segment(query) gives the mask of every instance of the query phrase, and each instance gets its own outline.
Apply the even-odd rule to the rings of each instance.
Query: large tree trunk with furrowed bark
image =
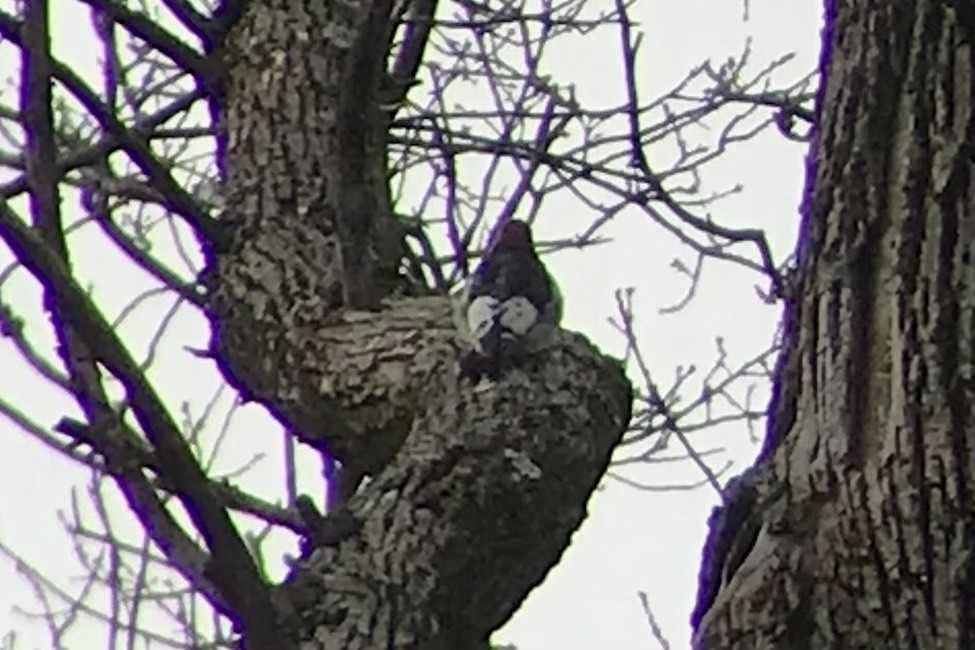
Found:
[[[975,648],[975,385],[973,381],[975,334],[975,4],[969,0],[827,1],[818,125],[811,154],[794,292],[786,311],[785,350],[778,371],[766,445],[757,464],[729,488],[727,505],[715,514],[703,564],[695,628],[695,649],[762,649]]]
[[[453,650],[484,647],[488,634],[505,620],[558,559],[584,515],[586,503],[629,419],[631,391],[619,364],[602,356],[581,336],[558,331],[531,350],[523,372],[512,373],[488,391],[457,379],[457,359],[462,350],[447,297],[411,289],[399,276],[404,237],[392,214],[386,179],[387,118],[376,100],[384,79],[392,23],[390,0],[317,1],[253,0],[232,29],[220,52],[227,70],[222,102],[227,237],[210,261],[214,350],[228,379],[249,398],[263,402],[299,439],[335,456],[346,470],[369,474],[373,479],[342,506],[343,533],[315,540],[271,596],[282,647]],[[242,620],[245,644],[258,645],[248,634],[253,622]]]

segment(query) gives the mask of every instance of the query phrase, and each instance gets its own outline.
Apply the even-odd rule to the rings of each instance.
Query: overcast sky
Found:
[[[675,648],[687,648],[701,546],[716,495],[712,489],[640,491],[608,478],[590,502],[590,517],[576,534],[563,559],[494,640],[517,645],[520,650],[642,649],[659,647],[651,637],[636,592],[646,591],[661,629]],[[716,357],[715,337],[723,336],[731,365],[756,355],[770,344],[780,308],[763,304],[755,293],[756,275],[727,264],[708,262],[697,295],[687,308],[668,316],[658,311],[682,298],[687,281],[670,266],[676,257],[689,264],[694,258],[645,217],[626,213],[606,231],[614,241],[599,248],[556,253],[547,260],[566,297],[565,327],[585,332],[608,353],[622,354],[622,340],[606,320],[615,314],[614,290],[635,287],[639,337],[657,381],[666,388],[679,365],[707,368]],[[645,35],[640,61],[641,92],[648,98],[672,86],[695,65],[709,58],[719,62],[740,53],[746,38],[752,37],[753,70],[790,51],[798,55],[778,78],[788,82],[815,68],[822,6],[814,0],[750,0],[749,21],[742,21],[744,4],[737,0],[637,0],[631,14]],[[56,513],[69,507],[72,486],[84,500],[87,473],[60,460],[0,418],[0,541],[48,571],[48,576],[77,591],[82,573]],[[780,260],[794,243],[803,177],[804,148],[772,131],[731,150],[706,171],[704,193],[743,183],[743,191],[710,207],[711,216],[729,225],[765,228]],[[150,372],[176,410],[184,399],[198,415],[221,383],[210,363],[186,356],[184,347],[204,348],[209,336],[206,324],[189,309],[177,310]],[[249,485],[273,486],[272,499],[281,497],[278,430],[258,406],[249,405],[235,412],[216,471],[229,471],[261,452],[266,458],[247,473]],[[147,286],[145,278],[125,265],[123,257],[105,246],[94,228],[81,228],[72,238],[78,274],[92,282],[97,302],[113,317]],[[559,53],[551,67],[553,76],[571,75],[582,103],[620,95],[622,79],[618,45],[611,39]],[[10,341],[0,338],[0,396],[49,427],[74,407],[22,366]],[[14,612],[15,604],[37,612],[31,591],[10,562],[0,558],[0,639],[9,628],[23,634],[18,648],[49,647],[44,627]],[[94,61],[86,16],[67,0],[56,0],[57,55],[70,62]],[[24,273],[4,284],[0,298],[27,316],[32,338],[43,348],[51,349],[45,318],[37,309],[37,289]],[[142,356],[160,318],[172,307],[172,297],[150,297],[118,326]],[[714,459],[715,470],[729,457],[740,471],[755,451],[744,426],[736,423],[694,437],[697,447],[724,446],[728,452]],[[553,200],[539,216],[539,236],[543,239],[579,231],[584,217],[567,198]],[[696,482],[701,477],[689,463],[653,464],[626,472],[628,477],[662,488]],[[229,410],[234,396],[226,390],[216,402],[217,419]],[[1,46],[0,71],[9,69],[11,48]],[[17,101],[13,85],[2,88],[3,105]],[[755,399],[764,406],[768,388],[759,384]],[[10,254],[0,245],[0,270],[10,261]],[[115,518],[121,526],[128,518],[120,508]],[[83,638],[96,643],[97,629]],[[664,149],[650,155],[668,156]]]

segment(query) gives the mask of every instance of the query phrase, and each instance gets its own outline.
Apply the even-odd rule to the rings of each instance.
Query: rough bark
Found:
[[[794,297],[787,306],[785,352],[778,369],[767,443],[757,465],[731,487],[726,507],[715,514],[703,564],[695,627],[694,648],[744,649],[975,648],[975,521],[973,448],[973,357],[975,305],[975,202],[975,122],[972,115],[975,91],[975,5],[971,2],[846,0],[827,3],[817,134],[810,155]]]
[[[372,392],[361,385],[356,395],[336,394],[338,381],[350,382],[372,370],[364,354],[347,357],[348,348],[332,339],[348,340],[357,320],[346,311],[374,307],[396,289],[402,236],[391,213],[385,174],[385,122],[373,96],[384,69],[384,44],[389,40],[389,2],[252,2],[230,34],[223,54],[227,70],[224,119],[227,131],[225,222],[233,226],[228,248],[216,256],[214,276],[213,320],[215,349],[229,378],[245,394],[266,404],[277,417],[306,439],[323,442],[345,464],[375,468],[377,451],[391,445],[370,438],[406,435],[401,423],[390,425],[389,404],[381,403],[375,415],[369,410],[385,397],[382,388]],[[422,330],[424,315],[415,324]]]
[[[227,36],[222,54],[228,71],[224,90],[225,158],[227,244],[214,252],[209,269],[214,353],[229,380],[249,398],[263,402],[295,437],[337,457],[344,466],[369,473],[373,478],[340,509],[344,523],[314,539],[274,598],[284,644],[306,648],[470,648],[483,646],[488,634],[505,620],[558,559],[585,513],[585,504],[629,420],[631,391],[619,364],[602,356],[582,336],[558,331],[531,343],[521,364],[493,387],[458,381],[457,362],[463,346],[446,296],[408,296],[398,274],[403,238],[389,207],[385,160],[386,122],[375,96],[382,83],[390,33],[389,0],[305,1],[253,0]],[[246,645],[248,623],[241,621]]]
[[[449,373],[437,374],[421,396],[413,428],[393,462],[348,503],[361,533],[333,546],[321,548],[304,557],[281,590],[298,612],[302,640],[316,640],[305,647],[342,648],[473,648],[483,644],[490,632],[504,622],[556,561],[585,515],[585,506],[628,419],[629,395],[625,379],[612,363],[594,363],[594,351],[580,336],[566,333],[558,335],[536,351],[524,372],[512,372],[496,387],[472,390],[469,384],[459,385]]]

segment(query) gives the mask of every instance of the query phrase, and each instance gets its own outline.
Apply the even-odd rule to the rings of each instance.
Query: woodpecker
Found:
[[[501,357],[512,341],[523,339],[538,325],[556,326],[561,315],[561,300],[558,290],[536,252],[529,227],[523,220],[509,220],[496,231],[485,255],[472,277],[468,286],[466,310],[466,323],[472,339],[473,349],[461,362],[461,374],[477,382],[483,375],[495,380],[500,376]]]

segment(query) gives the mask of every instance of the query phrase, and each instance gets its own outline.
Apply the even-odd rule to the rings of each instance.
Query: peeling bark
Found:
[[[308,648],[479,648],[556,562],[585,514],[585,505],[630,419],[631,389],[618,362],[605,358],[580,335],[555,330],[529,342],[520,361],[496,384],[475,386],[457,379],[457,361],[464,346],[447,296],[407,296],[398,272],[404,239],[389,206],[385,161],[386,121],[376,101],[390,36],[389,0],[315,1],[254,0],[226,38],[225,146],[228,246],[215,252],[208,271],[214,285],[210,305],[214,353],[229,380],[246,396],[265,404],[293,435],[373,478],[342,506],[343,523],[314,537],[273,599],[284,645]]]
[[[975,177],[975,53],[975,7],[969,2],[847,0],[828,2],[818,129],[809,162],[808,193],[803,216],[795,297],[787,307],[786,350],[779,366],[766,450],[743,481],[750,489],[729,494],[729,505],[715,517],[695,617],[695,648],[975,648],[975,505],[973,501],[973,357],[975,302],[973,184]],[[731,562],[730,548],[744,548],[748,554]],[[730,517],[739,532],[730,542],[726,524]]]

